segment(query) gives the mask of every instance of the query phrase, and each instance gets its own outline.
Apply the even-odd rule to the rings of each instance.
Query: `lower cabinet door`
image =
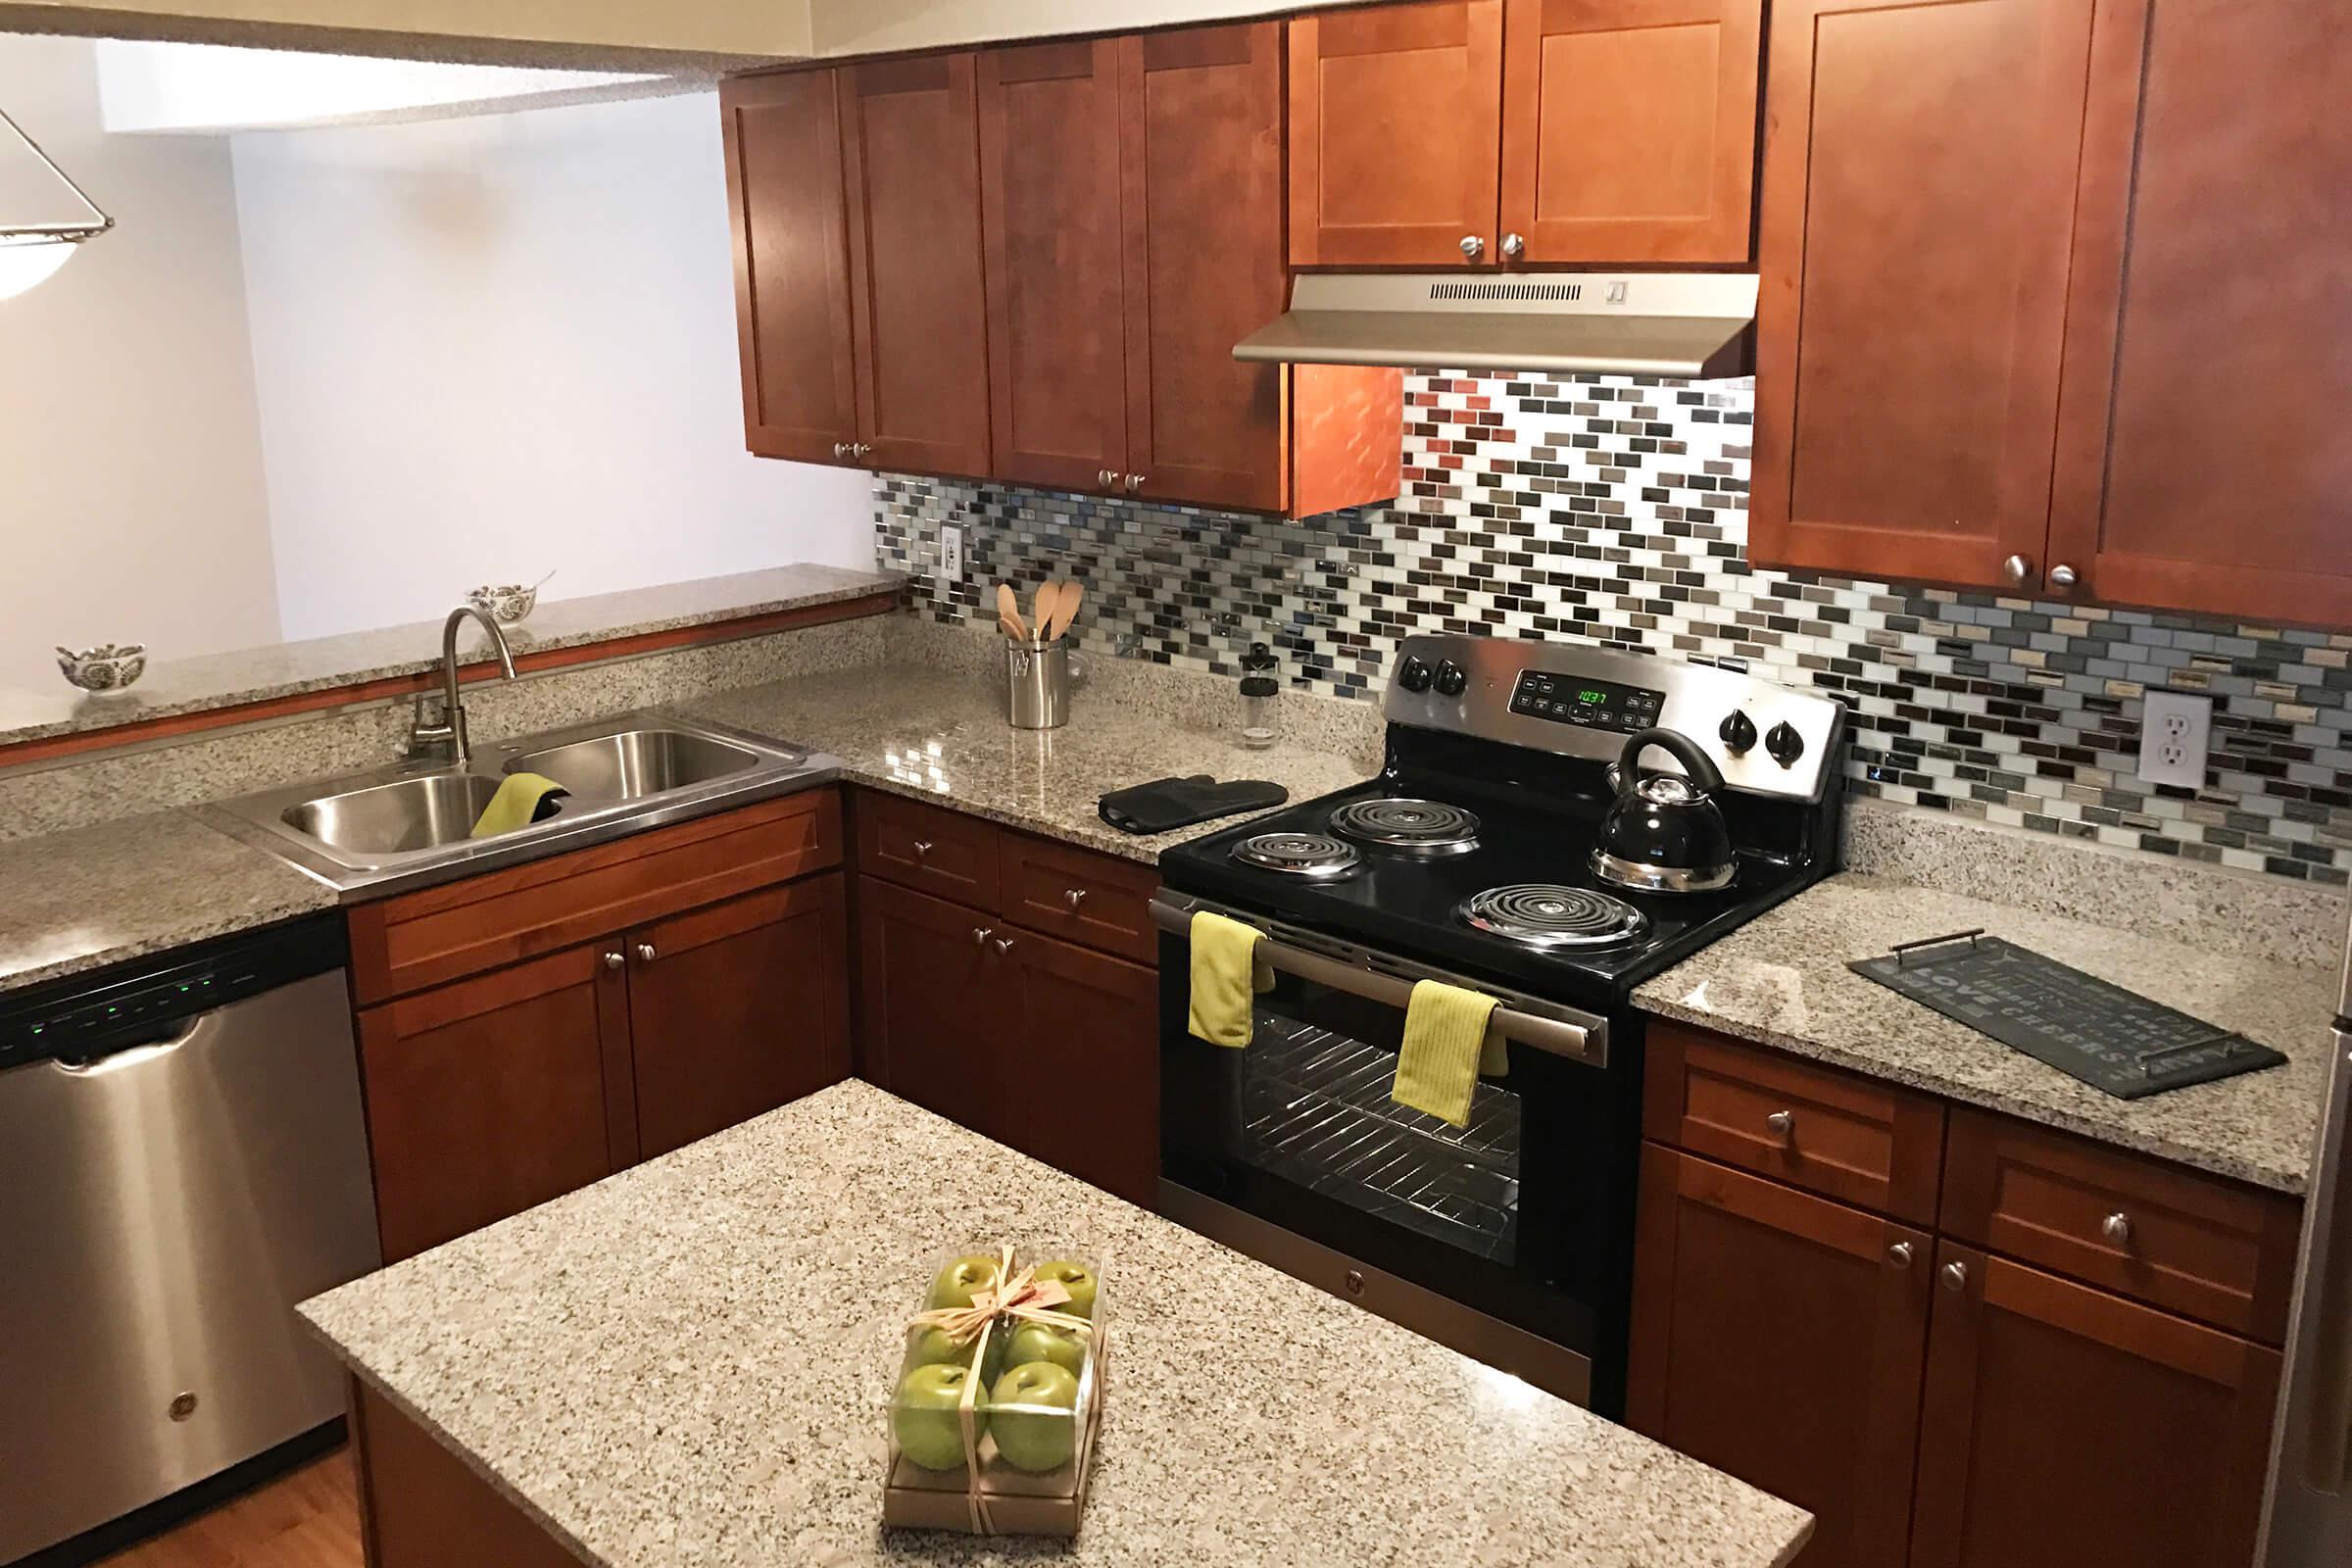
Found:
[[[2131,1564],[2134,1568],[2243,1568],[2252,1558],[2280,1362],[2279,1353],[2216,1330],[1946,1241],[1940,1249],[1920,1456],[1911,1568],[2078,1568],[2086,1564]]]
[[[1888,1568],[1904,1560],[1922,1370],[1927,1348],[1932,1238],[1909,1227],[1652,1144],[1643,1146],[1627,1419],[1636,1430],[1814,1512],[1817,1532],[1801,1555],[1802,1568]]]
[[[644,1158],[668,1152],[839,1081],[850,1073],[844,889],[842,875],[834,873],[765,890],[659,922],[627,938],[629,1011],[639,1145]]]
[[[1000,978],[1004,966],[994,943],[1012,939],[996,917],[870,877],[859,881],[860,986],[865,1072],[889,1091],[994,1139],[1008,1141],[997,1042],[1008,1032]]]
[[[1156,970],[1093,953],[1057,940],[1021,931],[1001,956],[1010,1029],[1001,1051],[1005,1141],[1032,1156],[1146,1207],[1156,1207],[1159,1167],[1158,977]]]
[[[389,1263],[592,1183],[635,1159],[634,1114],[630,1102],[626,984],[615,942],[575,948],[482,976],[421,992],[359,1013],[359,1036],[383,1254]]]

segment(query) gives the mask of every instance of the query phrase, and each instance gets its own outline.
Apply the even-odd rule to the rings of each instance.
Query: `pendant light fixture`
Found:
[[[70,259],[79,244],[114,227],[113,221],[2,109],[0,122],[89,213],[86,219],[37,223],[0,223],[0,301],[24,292],[52,276]]]

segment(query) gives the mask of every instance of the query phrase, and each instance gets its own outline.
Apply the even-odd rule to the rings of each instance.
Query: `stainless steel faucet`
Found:
[[[468,616],[479,622],[489,637],[506,680],[516,679],[516,671],[509,646],[494,616],[470,605],[462,605],[450,612],[443,626],[441,721],[437,724],[426,724],[423,694],[417,696],[415,721],[409,743],[410,756],[416,757],[446,743],[454,766],[465,767],[470,755],[466,712],[460,697],[457,641],[460,629]]]

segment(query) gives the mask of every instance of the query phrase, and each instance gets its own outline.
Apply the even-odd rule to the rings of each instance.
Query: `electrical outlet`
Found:
[[[2201,788],[2204,784],[2210,738],[2212,699],[2202,695],[2151,688],[2145,698],[2137,776],[2145,784]]]
[[[938,577],[942,588],[961,582],[964,575],[964,546],[963,531],[959,526],[950,525],[942,528],[938,571]]]

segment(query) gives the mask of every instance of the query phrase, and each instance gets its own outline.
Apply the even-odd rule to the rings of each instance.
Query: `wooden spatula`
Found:
[[[1032,620],[1036,628],[1038,640],[1042,643],[1052,641],[1050,624],[1058,606],[1059,586],[1050,578],[1040,584],[1033,598]]]
[[[1055,605],[1053,624],[1048,635],[1048,641],[1059,638],[1073,621],[1082,604],[1084,593],[1082,584],[1074,580],[1066,580],[1061,583]]]
[[[1020,615],[1015,592],[1009,583],[1001,583],[998,592],[998,606],[1000,621],[1008,627],[1010,633],[1016,640],[1027,641],[1027,628]]]

